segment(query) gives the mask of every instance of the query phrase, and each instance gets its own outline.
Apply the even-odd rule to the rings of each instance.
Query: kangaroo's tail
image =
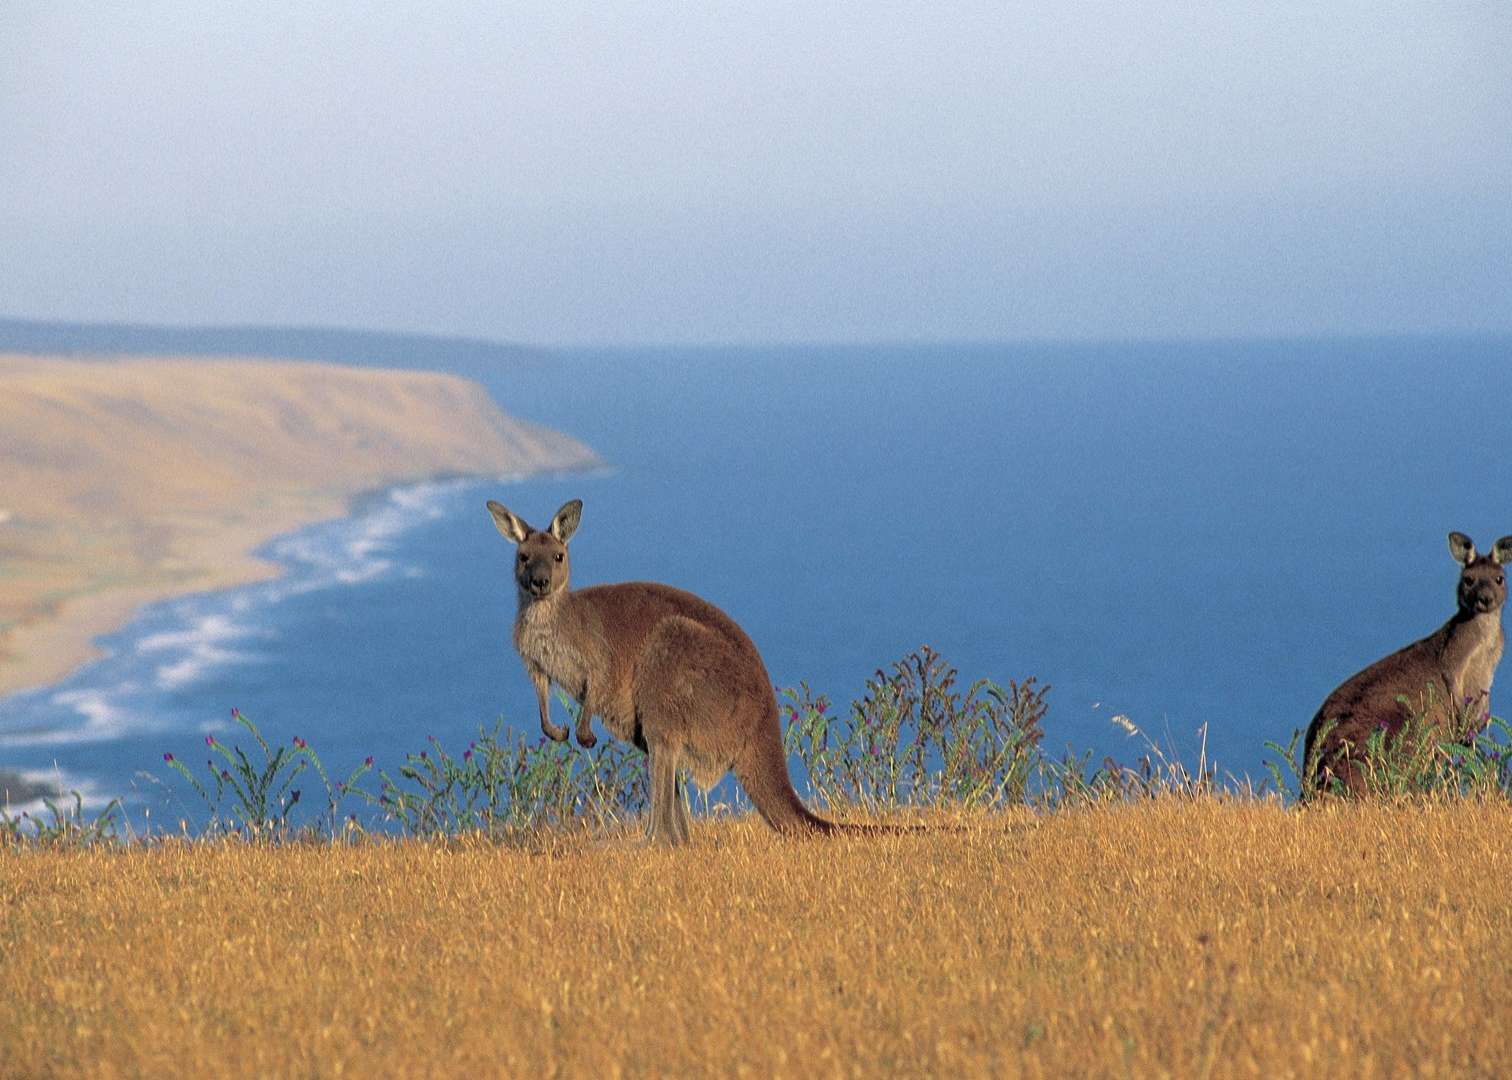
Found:
[[[955,831],[953,826],[935,827],[913,824],[899,824],[835,822],[815,814],[807,808],[792,785],[782,745],[779,715],[774,698],[764,711],[733,768],[737,779],[766,823],[779,832],[816,835],[854,834],[891,835],[931,831]]]
[[[760,714],[734,767],[736,778],[764,820],[774,829],[781,832],[829,835],[844,830],[843,826],[816,815],[807,808],[792,785],[782,745],[780,721],[774,696],[760,705]]]

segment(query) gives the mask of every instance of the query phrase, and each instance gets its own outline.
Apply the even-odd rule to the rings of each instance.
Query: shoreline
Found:
[[[228,523],[220,529],[216,547],[235,552],[229,561],[204,564],[201,572],[182,580],[135,584],[74,595],[4,633],[4,654],[0,661],[0,700],[57,685],[86,665],[108,654],[95,641],[127,626],[141,609],[151,604],[194,594],[211,593],[274,579],[285,571],[279,564],[254,554],[278,537],[315,524],[348,516],[356,496],[347,501],[333,500],[327,512],[266,518],[261,525]]]
[[[511,471],[499,474],[444,471],[431,476],[403,478],[337,496],[316,497],[281,515],[262,517],[255,523],[224,523],[207,546],[222,554],[235,552],[226,562],[203,562],[204,572],[181,580],[137,584],[75,595],[3,635],[4,653],[0,655],[0,704],[17,695],[40,692],[59,685],[86,666],[109,655],[96,641],[126,628],[147,606],[179,598],[222,592],[275,580],[289,573],[290,567],[263,553],[278,540],[315,526],[361,515],[397,491],[446,482],[493,482],[511,484],[562,476],[586,476],[613,472],[611,467],[600,463],[583,467]]]
[[[96,640],[123,627],[147,604],[266,581],[284,572],[265,549],[274,539],[306,527],[359,514],[366,498],[405,485],[474,477],[535,476],[602,465],[591,449],[567,435],[505,414],[481,385],[449,374],[260,360],[134,358],[107,362],[0,355],[0,423],[13,447],[0,525],[0,699],[52,686],[104,654]]]

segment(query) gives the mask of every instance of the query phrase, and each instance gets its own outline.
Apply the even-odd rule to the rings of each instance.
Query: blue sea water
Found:
[[[708,597],[746,626],[780,686],[803,681],[841,701],[857,696],[870,673],[926,642],[971,678],[1038,678],[1052,684],[1046,742],[1131,760],[1148,748],[1110,720],[1124,714],[1167,751],[1194,762],[1201,739],[1224,773],[1261,777],[1267,738],[1285,742],[1334,684],[1376,657],[1432,630],[1452,612],[1455,576],[1444,534],[1466,530],[1484,547],[1512,529],[1503,454],[1512,426],[1501,398],[1512,342],[1493,338],[1173,344],[576,351],[525,366],[455,357],[510,413],[566,430],[592,445],[612,467],[595,475],[441,482],[396,489],[364,501],[353,516],[278,539],[265,552],[288,569],[277,581],[154,605],[103,643],[110,655],[57,686],[0,700],[0,765],[45,774],[96,799],[119,795],[161,818],[195,810],[161,756],[202,761],[204,735],[229,733],[232,706],[253,717],[272,739],[307,738],[338,773],[371,754],[390,768],[433,736],[456,747],[497,718],[534,732],[534,697],[508,641],[514,603],[509,548],[482,506],[495,497],[538,526],[572,496],[586,503],[573,551],[574,585],[633,579],[665,580]]]

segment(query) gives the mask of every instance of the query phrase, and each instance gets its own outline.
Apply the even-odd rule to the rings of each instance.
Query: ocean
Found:
[[[535,732],[534,696],[508,640],[515,602],[510,547],[495,531],[483,502],[494,497],[538,527],[568,498],[584,499],[583,525],[572,543],[574,585],[637,579],[671,582],[718,603],[751,633],[777,685],[807,684],[841,703],[858,696],[871,673],[927,643],[970,678],[1049,682],[1045,746],[1132,761],[1148,747],[1111,720],[1126,715],[1166,752],[1194,763],[1201,742],[1224,776],[1262,778],[1267,738],[1285,743],[1336,683],[1374,659],[1431,631],[1453,612],[1456,574],[1444,537],[1458,528],[1484,548],[1512,529],[1502,454],[1512,430],[1501,396],[1512,340],[1426,339],[1068,345],[577,350],[518,364],[457,341],[431,350],[419,366],[451,368],[481,379],[507,411],[582,438],[611,465],[596,475],[442,481],[373,494],[346,517],[279,538],[264,551],[287,569],[277,581],[156,604],[102,643],[110,654],[56,686],[0,700],[0,766],[47,775],[96,802],[117,795],[158,822],[203,814],[162,754],[199,762],[205,735],[230,735],[232,707],[253,718],[271,740],[307,739],[338,774],[370,755],[390,769],[433,737],[455,748],[497,720]]]

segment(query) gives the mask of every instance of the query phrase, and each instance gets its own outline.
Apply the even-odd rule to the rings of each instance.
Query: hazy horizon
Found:
[[[225,335],[253,341],[258,338],[330,338],[335,345],[342,339],[410,339],[438,344],[448,343],[543,352],[715,352],[899,350],[947,351],[1064,349],[1173,347],[1181,348],[1322,343],[1484,341],[1512,340],[1512,326],[1481,329],[1366,332],[1323,331],[1310,334],[1256,333],[1250,334],[1181,336],[1174,334],[1113,337],[1063,337],[941,338],[910,340],[902,338],[802,339],[612,342],[550,342],[439,331],[380,328],[339,324],[251,322],[141,322],[19,318],[0,311],[0,351],[47,353],[53,348],[30,343],[56,329],[67,339],[75,329],[110,344],[65,344],[59,349],[126,354],[142,346],[131,344],[129,338],[170,338]],[[252,355],[250,344],[233,350],[229,355]],[[187,356],[213,355],[198,347],[187,350]],[[26,344],[14,345],[17,329],[36,331],[20,335]],[[285,350],[268,355],[293,359],[298,354]],[[128,336],[127,347],[118,345],[117,330]]]
[[[1500,4],[1347,4],[1252,13],[1242,4],[1082,5],[1073,10],[999,12],[994,5],[761,6],[567,8],[464,2],[374,12],[359,4],[182,7],[154,0],[120,9],[13,3],[0,12],[0,235],[0,315],[21,319],[145,325],[355,328],[551,346],[937,344],[1472,335],[1512,331],[1512,207],[1504,188],[1512,169],[1512,9]]]

